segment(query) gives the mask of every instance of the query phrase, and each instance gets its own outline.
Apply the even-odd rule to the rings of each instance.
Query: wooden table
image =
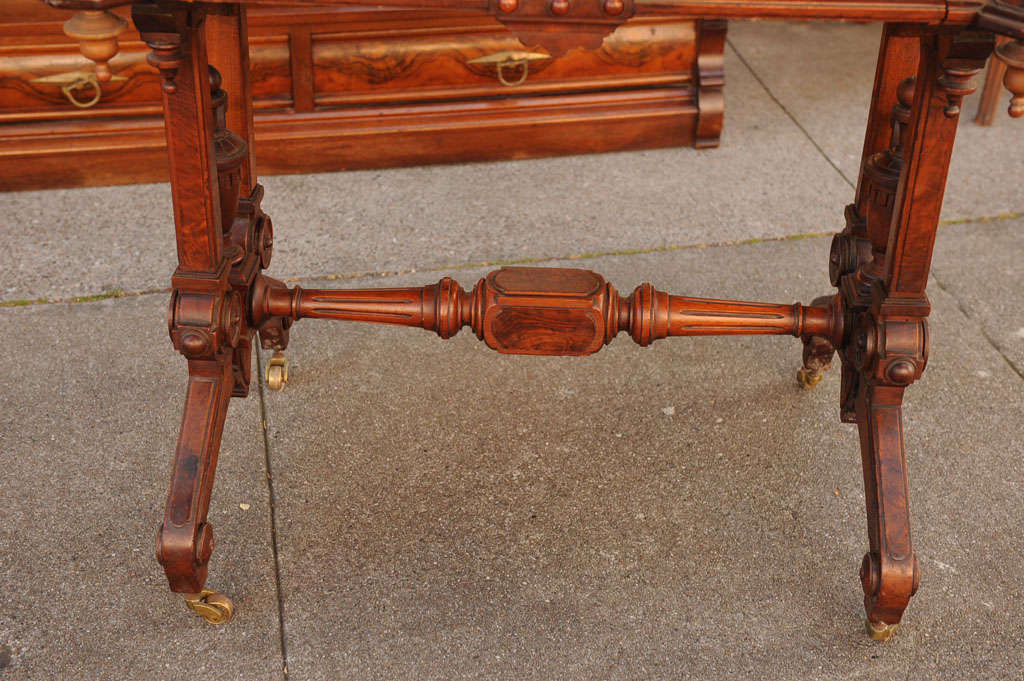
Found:
[[[882,640],[892,635],[921,577],[911,541],[901,406],[905,389],[921,377],[927,363],[929,302],[925,291],[948,167],[963,97],[974,90],[970,79],[983,68],[999,33],[1013,39],[1000,47],[1017,116],[1024,113],[1024,9],[1007,3],[964,0],[383,0],[299,0],[295,3],[486,8],[518,34],[526,48],[557,54],[579,45],[597,45],[615,26],[636,15],[885,21],[869,110],[860,177],[853,201],[845,210],[846,228],[833,239],[828,274],[837,291],[806,306],[715,300],[669,295],[644,284],[624,296],[596,273],[575,269],[501,268],[466,291],[450,278],[418,289],[310,290],[287,286],[260,273],[270,263],[274,239],[271,221],[260,209],[262,195],[252,159],[253,116],[249,91],[245,11],[260,0],[139,0],[132,5],[132,20],[152,51],[149,60],[161,72],[178,252],[168,323],[173,346],[188,359],[189,380],[164,520],[158,533],[156,553],[174,591],[184,593],[190,606],[211,622],[227,621],[234,609],[228,597],[204,587],[214,542],[207,512],[228,400],[249,393],[253,336],[275,354],[268,364],[268,385],[279,389],[287,379],[286,347],[292,322],[305,317],[419,326],[448,339],[465,326],[499,353],[581,355],[596,352],[623,330],[642,346],[668,336],[735,334],[792,334],[804,342],[800,384],[813,388],[837,351],[841,360],[840,418],[859,425],[864,476],[869,547],[860,569],[869,635]],[[53,6],[82,11],[68,27],[105,79],[119,20],[103,10],[132,0],[47,0]],[[513,54],[506,67],[522,68]],[[208,53],[217,55],[216,70],[208,62]]]

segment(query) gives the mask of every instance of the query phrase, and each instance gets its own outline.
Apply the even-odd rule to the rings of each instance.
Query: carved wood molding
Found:
[[[599,47],[605,37],[635,14],[635,0],[489,0],[489,7],[492,15],[518,35],[526,46],[542,46],[556,55],[580,46],[594,48]]]
[[[292,5],[365,5],[430,9],[489,8],[536,23],[531,19],[548,13],[554,19],[564,16],[592,26],[605,20],[614,21],[616,16],[611,13],[622,4],[621,14],[663,14],[683,17],[828,19],[942,24],[962,26],[973,25],[980,29],[1024,40],[1024,7],[1002,0],[905,0],[898,2],[875,0],[756,0],[752,2],[738,2],[734,0],[289,0]],[[98,10],[129,4],[133,0],[41,0],[56,8],[79,10]],[[202,0],[210,5],[223,4],[257,5],[262,4],[280,4],[282,0]],[[187,5],[197,0],[180,0]]]

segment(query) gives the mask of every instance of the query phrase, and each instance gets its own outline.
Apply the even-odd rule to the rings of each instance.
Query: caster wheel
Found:
[[[207,622],[213,624],[225,624],[232,618],[234,607],[230,597],[210,589],[205,589],[199,594],[186,596],[186,605]]]
[[[289,363],[286,357],[280,351],[276,351],[268,362],[265,375],[267,387],[272,390],[277,391],[283,389],[288,380],[289,370]]]
[[[810,390],[815,388],[821,381],[824,375],[822,371],[818,370],[809,369],[805,367],[800,369],[797,374],[797,380],[800,386],[805,390]]]
[[[876,623],[866,619],[866,630],[868,635],[872,640],[887,641],[895,634],[898,628],[899,624],[890,624],[883,622]]]

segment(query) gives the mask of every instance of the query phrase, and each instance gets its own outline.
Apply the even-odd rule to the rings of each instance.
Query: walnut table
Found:
[[[1001,35],[1011,38],[996,53],[1007,64],[1006,84],[1014,94],[1010,113],[1024,115],[1024,8],[1007,2],[963,0],[341,0],[293,0],[298,4],[322,4],[487,9],[534,51],[557,56],[577,46],[595,46],[618,25],[635,16],[851,20],[884,22],[857,191],[845,214],[846,228],[833,239],[828,274],[837,291],[807,305],[728,301],[670,295],[643,284],[625,296],[594,272],[573,269],[503,268],[478,281],[469,293],[448,277],[422,288],[343,290],[292,289],[260,273],[270,262],[274,238],[271,221],[259,208],[263,194],[252,163],[252,119],[245,12],[261,0],[47,0],[54,7],[79,10],[64,27],[94,62],[99,82],[112,77],[107,62],[114,55],[124,22],[106,9],[132,3],[131,16],[161,74],[178,253],[169,313],[169,332],[175,348],[187,358],[189,378],[164,519],[158,533],[156,553],[174,591],[184,593],[189,605],[211,622],[226,621],[234,609],[229,598],[204,587],[214,542],[207,513],[228,400],[249,392],[253,338],[275,353],[268,366],[268,385],[279,389],[287,379],[286,347],[292,322],[304,317],[419,326],[448,339],[465,326],[498,353],[583,356],[597,351],[623,331],[642,346],[668,336],[732,334],[792,334],[804,342],[800,384],[813,388],[837,351],[841,360],[840,418],[860,426],[869,546],[860,570],[869,635],[880,640],[892,635],[920,581],[920,569],[911,544],[901,405],[905,389],[921,377],[927,363],[929,302],[925,291],[946,177],[962,102]],[[503,68],[525,69],[529,56],[509,54]]]

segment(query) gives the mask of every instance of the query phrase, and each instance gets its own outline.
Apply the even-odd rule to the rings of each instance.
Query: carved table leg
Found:
[[[892,636],[911,596],[916,592],[920,578],[918,562],[912,550],[909,522],[908,486],[905,459],[901,408],[903,387],[864,385],[857,400],[857,415],[860,430],[869,542],[870,549],[862,561],[860,577],[865,596],[868,635],[877,640],[886,640]]]
[[[214,361],[194,360],[189,361],[189,377],[182,423],[173,468],[172,480],[163,523],[158,534],[157,555],[167,574],[172,590],[188,594],[202,592],[207,574],[207,566],[214,546],[212,528],[206,521],[222,431],[233,384],[231,356],[225,353]]]
[[[869,544],[860,575],[865,595],[868,634],[882,641],[892,636],[921,577],[911,541],[901,408],[905,388],[921,377],[927,363],[929,303],[925,291],[948,167],[963,96],[973,91],[968,80],[982,69],[993,44],[991,34],[963,33],[922,34],[916,78],[903,80],[895,90],[898,100],[892,111],[892,130],[889,148],[868,157],[862,171],[855,210],[871,248],[871,258],[864,258],[853,272],[840,275],[840,289],[849,318],[847,342],[840,347],[843,364],[842,419],[856,421],[860,428]]]
[[[169,328],[174,347],[188,359],[189,380],[165,515],[157,539],[157,558],[165,569],[172,591],[184,593],[189,607],[210,622],[220,623],[229,620],[234,609],[229,598],[204,587],[214,544],[212,527],[206,520],[229,397],[248,394],[252,330],[242,310],[254,279],[271,258],[272,226],[259,207],[262,191],[255,183],[249,144],[251,111],[246,105],[233,118],[247,137],[229,131],[227,124],[227,94],[222,88],[222,75],[208,65],[204,24],[208,7],[140,2],[133,5],[133,19],[144,41],[154,50],[148,59],[161,73],[179,265],[173,276]],[[220,9],[211,32],[229,46],[234,41],[237,57],[227,60],[230,82],[244,81],[247,59],[237,41],[241,16],[236,8]]]

